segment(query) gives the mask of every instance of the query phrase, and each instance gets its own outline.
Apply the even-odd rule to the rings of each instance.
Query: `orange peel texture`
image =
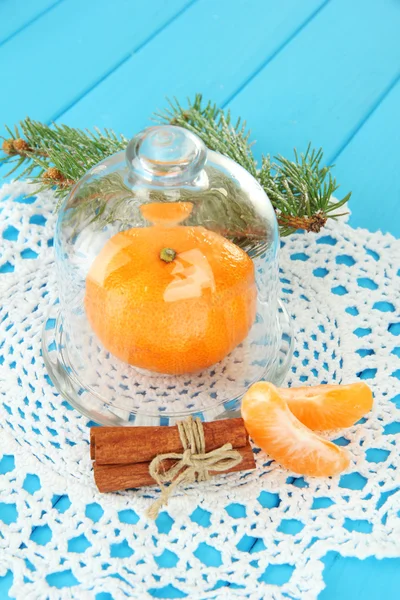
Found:
[[[94,261],[87,276],[84,305],[90,325],[107,350],[122,360],[146,370],[169,374],[178,374],[198,372],[220,361],[245,339],[255,319],[257,295],[253,262],[242,249],[218,234],[199,226],[191,227],[164,224],[147,227],[138,227],[113,235]],[[176,217],[180,210],[163,203],[166,221]],[[155,219],[155,214],[149,214],[152,205],[144,205],[141,210],[147,218]],[[183,207],[183,213],[188,214],[189,207]]]

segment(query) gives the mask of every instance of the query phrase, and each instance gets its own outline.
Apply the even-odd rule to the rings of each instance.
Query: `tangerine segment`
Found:
[[[145,204],[140,207],[140,210],[144,218],[152,223],[162,225],[171,225],[178,224],[185,220],[191,213],[193,209],[193,202],[152,202],[154,203]]]
[[[86,280],[85,308],[88,320],[92,328],[107,350],[122,360],[143,369],[170,374],[190,373],[200,371],[220,361],[245,339],[255,319],[257,295],[253,262],[243,250],[223,237],[202,227],[165,226],[154,226],[145,228],[134,228],[114,235],[107,243],[93,263]]]
[[[371,410],[373,403],[372,391],[363,381],[346,385],[322,385],[311,387],[306,387],[279,389],[279,394],[286,401],[291,412],[305,425],[311,429],[321,430],[350,427]]]
[[[308,429],[293,415],[276,387],[270,383],[260,382],[251,386],[242,401],[241,411],[247,431],[257,445],[261,447],[266,453],[283,466],[292,471],[301,475],[316,476],[333,476],[338,474],[348,467],[349,459],[346,451],[330,442],[323,439]]]

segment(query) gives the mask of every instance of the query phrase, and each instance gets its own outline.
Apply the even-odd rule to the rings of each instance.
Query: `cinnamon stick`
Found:
[[[177,426],[165,426],[145,427],[140,426],[136,427],[96,427],[91,429],[90,436],[90,451],[92,460],[96,460],[96,465],[124,465],[149,462],[159,454],[181,452],[182,446]],[[242,418],[235,418],[203,423],[205,439],[206,453],[214,450],[229,442],[237,449],[245,446],[248,442],[248,436]]]
[[[133,488],[155,485],[156,483],[149,474],[149,469],[150,461],[131,464],[105,465],[99,465],[96,460],[94,467],[94,476],[95,482],[100,492],[113,492]],[[226,473],[231,472],[254,469],[255,465],[254,456],[249,442],[244,446],[236,449],[242,456],[242,462],[234,467],[226,471]],[[165,468],[168,469],[174,464],[175,460],[165,460]],[[164,453],[164,448],[160,447],[155,450],[158,453]],[[221,474],[221,472],[214,472],[210,471],[210,475]],[[224,444],[228,441],[225,436]],[[171,429],[166,427],[162,429]]]

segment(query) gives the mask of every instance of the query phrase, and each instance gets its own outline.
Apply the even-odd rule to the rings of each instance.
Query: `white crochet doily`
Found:
[[[296,345],[293,367],[287,383],[299,385],[367,379],[375,394],[375,407],[363,423],[328,436],[348,448],[352,461],[349,470],[340,477],[320,480],[293,476],[256,449],[257,471],[218,477],[208,483],[196,484],[173,498],[154,523],[145,517],[146,509],[159,492],[153,488],[107,495],[97,493],[92,477],[88,443],[90,423],[57,394],[46,373],[40,351],[41,329],[51,302],[56,298],[52,245],[55,217],[52,211],[54,199],[50,193],[43,193],[26,203],[22,195],[31,189],[27,183],[6,184],[0,192],[0,246],[0,576],[12,569],[14,576],[10,596],[33,599],[94,598],[101,592],[108,592],[113,599],[167,597],[198,599],[271,598],[314,599],[324,586],[322,559],[329,550],[360,558],[375,554],[378,558],[399,556],[400,504],[399,450],[396,442],[400,433],[400,243],[388,235],[353,229],[343,222],[332,224],[320,234],[295,235],[285,240],[280,259],[283,294],[295,323]]]

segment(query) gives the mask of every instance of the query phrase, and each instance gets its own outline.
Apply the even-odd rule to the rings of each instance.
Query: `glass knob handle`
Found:
[[[137,177],[155,185],[180,185],[194,181],[198,176],[204,167],[207,155],[207,150],[201,139],[187,130],[177,126],[165,125],[151,127],[136,136],[129,142],[126,152],[126,159],[132,177]]]

